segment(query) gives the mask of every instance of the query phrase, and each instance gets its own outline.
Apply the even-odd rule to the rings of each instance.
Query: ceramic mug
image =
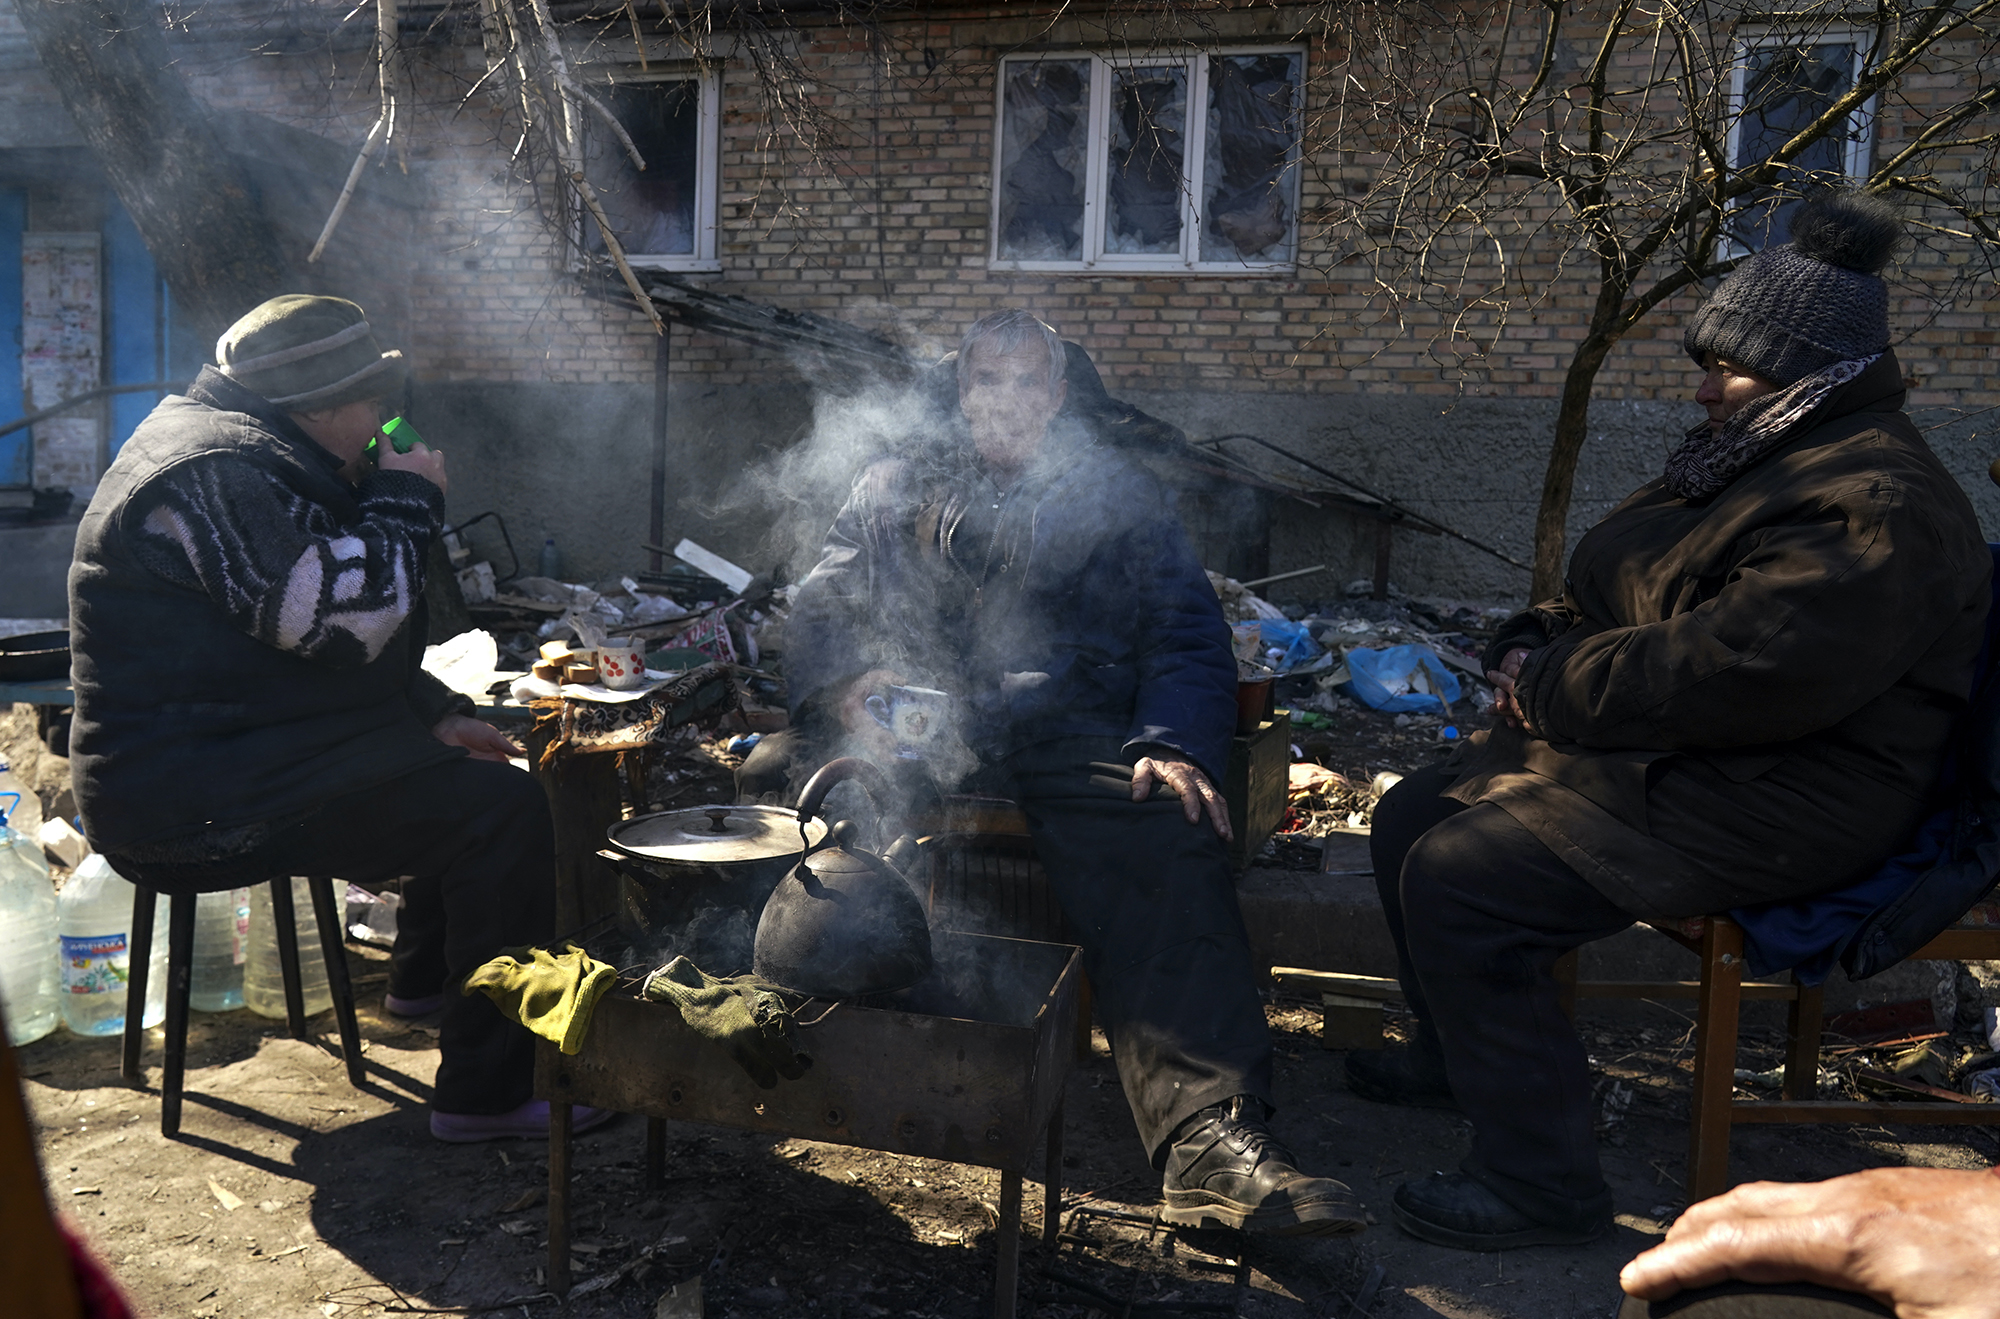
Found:
[[[942,735],[949,715],[949,695],[940,690],[911,686],[898,685],[888,687],[885,693],[868,696],[864,704],[872,718],[891,733],[897,744],[897,756],[906,759],[921,759],[927,751]]]
[[[632,690],[646,683],[644,652],[640,643],[630,638],[608,638],[597,649],[597,667],[601,684],[613,690]]]

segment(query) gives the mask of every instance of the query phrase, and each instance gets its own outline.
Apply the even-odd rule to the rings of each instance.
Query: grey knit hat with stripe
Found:
[[[1879,272],[1892,256],[1903,235],[1902,223],[1889,203],[1857,193],[1845,192],[1824,195],[1798,208],[1791,220],[1791,241],[1757,253],[1731,274],[1689,320],[1683,346],[1699,366],[1711,352],[1784,388],[1835,363],[1877,354],[1888,348],[1887,291]]]
[[[216,359],[222,373],[289,412],[312,412],[401,392],[407,369],[400,351],[381,351],[361,306],[341,298],[294,294],[271,298],[238,320],[216,342]]]

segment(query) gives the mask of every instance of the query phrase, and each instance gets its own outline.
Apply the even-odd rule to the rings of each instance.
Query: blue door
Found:
[[[204,352],[176,322],[171,296],[127,211],[107,193],[104,235],[106,304],[105,315],[107,385],[162,382],[167,388],[111,396],[108,453],[113,456],[162,397],[185,386],[198,371]]]

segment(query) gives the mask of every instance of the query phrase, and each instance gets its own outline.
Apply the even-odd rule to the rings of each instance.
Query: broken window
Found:
[[[1090,66],[1089,60],[1043,60],[1008,64],[1003,81],[1003,133],[996,231],[1002,260],[1075,261],[1082,257]]]
[[[593,92],[630,138],[631,151],[596,114],[589,115],[585,165],[613,230],[632,265],[653,268],[712,266],[715,255],[714,119],[717,99],[711,75],[622,78]],[[595,220],[584,217],[582,235],[584,250],[599,255],[606,249]],[[635,151],[644,168],[631,158]]]
[[[1298,117],[1300,61],[1296,53],[1224,56],[1209,61],[1207,124],[1202,193],[1201,259],[1206,262],[1291,262],[1296,228],[1292,177],[1300,135]]]
[[[1770,155],[1818,119],[1855,86],[1869,52],[1866,34],[1819,33],[1807,40],[1795,34],[1773,32],[1746,38],[1739,46],[1732,82],[1732,123],[1728,143],[1730,168],[1745,169]],[[1857,180],[1867,175],[1872,106],[1862,106],[1847,116],[1846,123],[1817,139],[1781,170],[1774,184],[1757,190],[1734,206],[1729,227],[1729,238],[1744,252],[1789,240],[1791,214],[1813,190]]]
[[[1297,50],[1241,50],[1211,54],[1009,57],[1001,62],[992,259],[996,265],[1023,269],[1288,270],[1296,255],[1302,57]]]

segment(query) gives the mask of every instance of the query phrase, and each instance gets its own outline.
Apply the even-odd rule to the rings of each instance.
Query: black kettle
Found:
[[[910,987],[930,971],[933,959],[928,917],[905,875],[917,852],[915,840],[904,834],[880,857],[852,845],[860,830],[851,820],[834,824],[779,883],[762,910],[755,937],[753,967],[756,975],[786,990],[816,998],[843,999],[889,993]],[[890,799],[886,778],[877,767],[860,758],[844,757],[822,766],[807,783],[796,809],[802,832],[820,813],[830,789],[849,778],[860,781],[879,812]]]

